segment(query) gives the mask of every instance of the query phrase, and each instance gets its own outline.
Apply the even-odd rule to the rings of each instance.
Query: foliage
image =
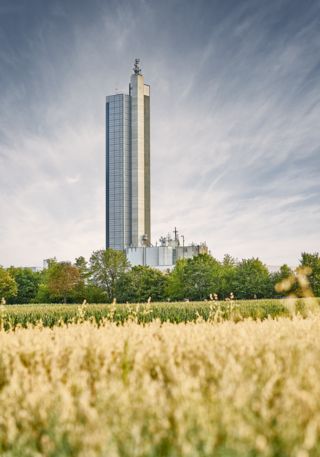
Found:
[[[115,296],[120,303],[127,303],[125,302],[133,303],[146,302],[148,299],[156,301],[163,299],[167,276],[162,273],[158,270],[145,266],[135,266],[130,270],[122,274],[116,284],[116,289]]]
[[[168,277],[166,291],[166,295],[172,300],[183,300],[185,297],[185,288],[184,286],[186,278],[185,270],[186,266],[187,260],[183,259],[179,259],[176,264],[173,270]]]
[[[47,293],[52,296],[52,298],[60,301],[62,299],[65,304],[68,298],[72,297],[72,295],[75,291],[76,287],[80,285],[80,273],[77,267],[67,262],[58,262],[54,261],[49,264],[49,266],[44,275],[44,282],[40,285],[42,286],[39,290],[38,299],[41,293],[45,294]]]
[[[105,291],[101,288],[93,284],[88,283],[84,286],[82,286],[78,289],[77,290],[74,295],[75,301],[73,302],[77,303],[82,302],[85,300],[89,303],[105,303],[107,299],[107,295]]]
[[[209,295],[215,293],[219,286],[219,281],[221,269],[220,263],[210,255],[206,254],[201,254],[193,258],[179,261],[168,282],[167,292],[170,298],[177,299],[181,299],[186,298],[192,300],[202,300],[209,297]]]
[[[272,294],[270,280],[269,272],[266,266],[257,258],[252,258],[250,259],[243,259],[237,266],[235,274],[232,283],[232,291],[236,298],[241,299],[247,299],[268,297]]]
[[[24,304],[32,302],[36,297],[41,279],[41,273],[32,271],[30,268],[21,268],[9,267],[8,271],[17,284],[17,293],[15,297],[12,297],[7,300],[8,303],[15,303]]]
[[[2,298],[7,299],[16,296],[18,291],[16,282],[14,278],[10,275],[10,273],[0,266],[0,301]]]
[[[287,264],[283,264],[280,268],[278,272],[273,273],[270,275],[270,279],[272,286],[273,291],[274,289],[274,296],[279,297],[283,296],[285,291],[285,295],[296,292],[296,287],[294,282],[290,279],[294,277],[294,272]],[[283,287],[284,281],[286,281],[286,289],[284,292]]]
[[[111,249],[103,250],[94,251],[90,258],[90,280],[93,285],[102,289],[106,293],[107,301],[111,301],[115,296],[116,284],[121,275],[128,269],[129,265],[126,256],[124,252]]]
[[[202,300],[209,297],[209,295],[214,293],[218,290],[220,279],[221,266],[219,262],[211,256],[207,254],[201,254],[193,258],[187,260],[185,271],[185,282],[184,286],[186,297],[191,300]]]
[[[267,268],[258,258],[244,259],[240,262],[226,254],[221,262],[210,255],[203,254],[190,259],[179,259],[171,273],[163,273],[153,268],[142,266],[130,268],[124,252],[109,249],[94,251],[88,263],[83,256],[76,258],[74,265],[61,263],[54,258],[48,260],[48,268],[40,273],[34,273],[28,268],[16,268],[2,269],[2,276],[7,278],[13,288],[17,286],[16,296],[8,293],[6,297],[8,303],[58,303],[66,299],[70,303],[80,303],[84,300],[90,303],[110,303],[114,298],[119,302],[144,302],[149,298],[154,301],[207,300],[212,298],[229,300],[233,296],[238,299],[269,298],[281,298],[289,295],[304,296],[320,295],[320,254],[302,253],[299,269],[293,270],[287,265],[282,265],[278,272],[270,274]]]
[[[308,267],[312,270],[308,276],[308,279],[310,283],[311,288],[315,296],[320,296],[320,257],[319,253],[308,253],[304,252],[301,254],[300,265],[302,267]]]
[[[81,256],[77,258],[76,257],[74,265],[78,268],[80,275],[80,276],[84,283],[85,282],[89,275],[89,271],[88,264],[86,260],[83,256]]]
[[[224,299],[231,296],[229,295],[235,292],[233,292],[237,271],[237,267],[238,265],[236,259],[227,254],[226,254],[223,259],[222,263],[219,283],[216,291],[220,298]]]
[[[320,319],[318,315],[303,319],[299,318],[257,321],[246,320],[235,325],[231,322],[199,322],[180,325],[154,322],[141,326],[132,321],[120,326],[111,322],[74,324],[48,329],[42,326],[0,333],[0,398],[1,406],[0,455],[7,456],[152,457],[160,456],[209,457],[274,457],[278,456],[316,457],[320,455],[319,411],[320,407],[319,365],[320,343]]]

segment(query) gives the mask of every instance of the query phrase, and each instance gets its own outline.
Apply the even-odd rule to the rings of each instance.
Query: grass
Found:
[[[307,318],[296,316],[260,320],[246,319],[240,321],[213,319],[177,324],[157,320],[141,325],[136,321],[129,320],[121,325],[106,319],[98,324],[89,321],[45,328],[41,325],[0,332],[0,456],[97,457],[318,457],[320,453],[320,429],[319,422],[320,400],[320,315],[311,313]],[[66,307],[26,307],[11,309],[13,314],[39,312],[64,314]],[[179,318],[182,322],[187,310],[207,310],[208,304],[175,304],[184,310]],[[251,312],[263,309],[262,302],[249,303]],[[166,311],[172,305],[154,305],[157,312]],[[91,306],[87,309],[102,312],[103,306]],[[76,311],[77,307],[69,306],[70,310]]]

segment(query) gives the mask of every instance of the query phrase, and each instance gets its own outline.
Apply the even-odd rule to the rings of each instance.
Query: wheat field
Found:
[[[239,322],[191,322],[184,324],[162,323],[158,320],[142,325],[130,320],[122,325],[106,321],[100,326],[88,321],[50,329],[41,325],[0,332],[1,353],[0,358],[0,456],[27,457],[31,456],[132,457],[168,456],[173,457],[217,456],[222,457],[274,456],[289,457],[319,457],[320,450],[320,315],[311,315],[305,319],[298,317],[259,321],[249,319]]]

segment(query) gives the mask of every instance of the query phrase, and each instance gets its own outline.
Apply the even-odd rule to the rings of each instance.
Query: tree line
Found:
[[[48,261],[48,267],[40,272],[35,272],[28,268],[11,267],[6,269],[0,266],[0,295],[7,304],[44,303],[79,303],[85,300],[90,303],[109,303],[115,300],[120,303],[132,303],[152,301],[169,301],[219,299],[224,300],[230,298],[242,299],[279,298],[291,292],[298,296],[302,293],[296,278],[301,268],[305,268],[311,288],[316,296],[320,296],[320,253],[301,253],[298,269],[294,271],[286,264],[282,265],[278,272],[271,273],[258,257],[239,261],[226,254],[221,262],[208,254],[202,254],[190,259],[179,259],[171,272],[163,272],[147,266],[130,266],[123,251],[109,249],[94,251],[88,262],[83,256],[79,257],[73,262],[58,262],[55,258]],[[286,284],[284,288],[278,284]]]

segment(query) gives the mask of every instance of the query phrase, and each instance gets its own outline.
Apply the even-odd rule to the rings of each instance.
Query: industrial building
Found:
[[[203,252],[207,252],[206,244],[185,246],[184,237],[179,237],[176,229],[172,239],[170,235],[161,238],[159,244],[152,245],[151,240],[150,176],[150,86],[144,83],[144,77],[141,70],[139,59],[135,59],[133,70],[130,81],[128,94],[118,93],[106,97],[106,247],[118,250],[124,250],[131,265],[147,265],[165,270],[171,269],[179,258],[191,258]],[[179,238],[183,240],[182,245]]]
[[[189,259],[200,254],[208,253],[208,249],[205,243],[185,245],[184,242],[185,240],[183,235],[179,236],[175,227],[173,239],[169,233],[166,237],[160,237],[159,245],[153,246],[131,247],[125,249],[128,260],[131,266],[141,265],[150,266],[165,271],[171,270],[179,259]]]

